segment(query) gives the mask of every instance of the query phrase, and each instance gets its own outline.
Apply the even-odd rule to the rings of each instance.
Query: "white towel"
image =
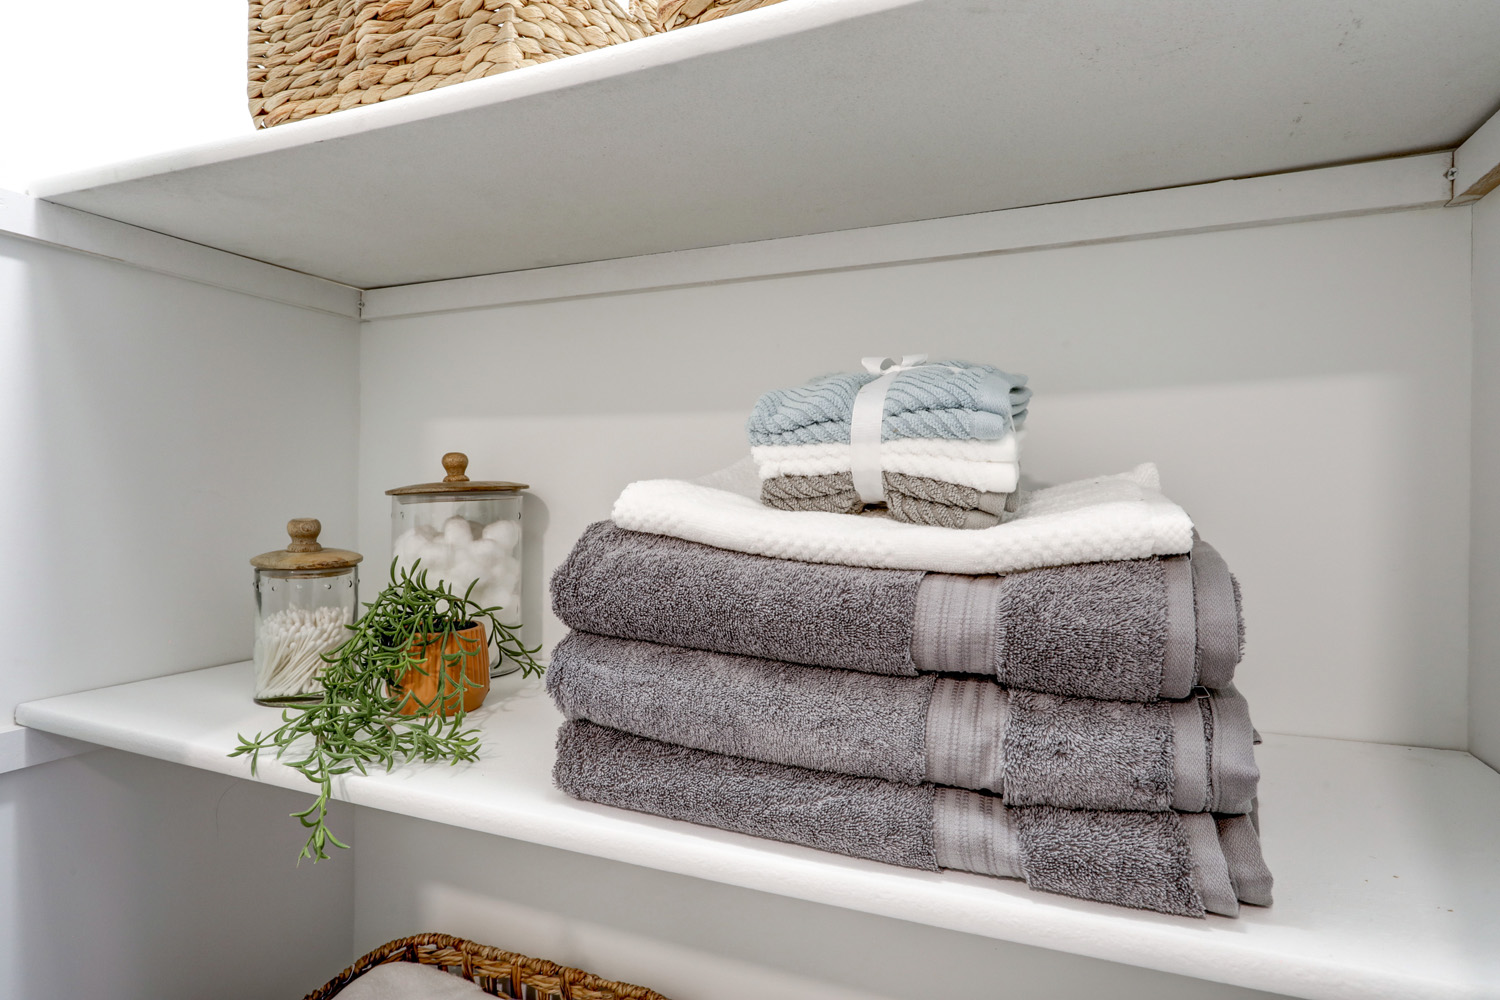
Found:
[[[880,448],[882,456],[906,458],[911,457],[947,458],[970,462],[991,462],[1016,463],[1019,459],[1019,440],[1025,431],[991,441],[964,439],[908,438],[882,442]],[[807,444],[752,446],[751,453],[758,464],[783,461],[841,463],[828,471],[848,471],[851,445],[847,443],[815,443]]]
[[[356,979],[338,993],[340,1000],[479,1000],[490,995],[473,983],[434,967],[405,962],[391,962],[370,970]]]
[[[880,446],[881,470],[929,478],[994,493],[1015,492],[1019,475],[1017,435],[1012,434],[995,441],[912,438],[882,442]],[[812,444],[754,446],[751,451],[760,479],[769,479],[782,476],[815,476],[851,472],[851,446],[847,443],[816,443]]]
[[[1000,573],[1047,566],[1180,554],[1191,550],[1193,525],[1185,511],[1161,494],[1157,467],[1146,463],[1127,473],[1090,479],[1020,494],[1016,514],[1004,523],[990,528],[964,531],[902,523],[881,517],[775,510],[741,494],[678,480],[643,480],[626,486],[613,507],[612,518],[622,528],[677,537],[731,550],[801,561],[976,575]]]

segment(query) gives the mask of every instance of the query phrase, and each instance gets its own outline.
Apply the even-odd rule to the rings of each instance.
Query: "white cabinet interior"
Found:
[[[1265,732],[1267,850],[1282,885],[1279,905],[1240,921],[1190,925],[953,878],[933,879],[548,799],[544,705],[500,700],[490,715],[497,743],[534,752],[512,795],[546,818],[523,830],[500,795],[517,774],[398,775],[353,784],[355,861],[290,872],[297,831],[269,789],[230,819],[246,837],[182,855],[182,839],[146,837],[155,808],[206,838],[236,782],[103,752],[0,775],[0,802],[20,818],[0,836],[7,863],[49,850],[0,900],[0,994],[187,995],[203,964],[147,976],[185,944],[225,957],[223,934],[267,956],[300,947],[344,958],[405,930],[449,929],[655,986],[672,995],[891,997],[912,986],[861,967],[858,939],[922,941],[935,991],[964,992],[1002,964],[1015,983],[1061,995],[1200,995],[1247,996],[1486,995],[1498,975],[1480,959],[1500,874],[1479,836],[1500,806],[1495,776],[1464,751],[1500,764],[1500,640],[1496,640],[1495,383],[1500,376],[1500,202],[1455,206],[1447,152],[1049,205],[1044,203],[1458,145],[1494,110],[1497,15],[1456,2],[1469,31],[1403,4],[1370,11],[1360,26],[1290,3],[1167,24],[1151,12],[1130,29],[1184,42],[1153,57],[1170,95],[1129,77],[1129,38],[1088,57],[1074,14],[1028,15],[1021,6],[792,1],[733,22],[41,186],[55,201],[0,197],[0,406],[6,407],[5,467],[36,472],[4,494],[8,562],[28,584],[3,610],[13,644],[2,709],[39,728],[232,775],[218,728],[251,719],[170,693],[221,671],[111,686],[242,658],[249,649],[247,556],[267,548],[288,516],[312,513],[379,567],[389,544],[384,488],[424,478],[434,453],[463,449],[485,474],[534,482],[525,605],[542,610],[549,571],[628,479],[700,473],[738,457],[743,417],[757,392],[888,350],[986,358],[1030,374],[1038,392],[1027,463],[1035,478],[1061,480],[1151,461],[1243,581],[1250,640],[1241,683]],[[99,887],[116,915],[180,856],[183,884],[254,893],[246,838],[284,847],[288,867],[244,914],[184,897],[148,921],[91,921],[104,946],[133,959],[135,994],[32,948],[24,923],[63,920]],[[598,884],[560,887],[557,905],[490,872],[468,886],[412,856],[425,841]],[[685,927],[680,907],[740,906],[753,946]],[[140,794],[117,842],[96,835],[115,810],[68,805],[104,786]],[[322,916],[317,943],[260,918],[268,895]],[[1458,183],[1487,176],[1494,122],[1459,151]],[[67,643],[34,627],[62,602],[90,619]],[[662,97],[685,83],[712,97],[713,126]],[[848,59],[835,43],[904,49],[911,66]],[[270,964],[240,973],[248,997],[291,984]],[[1018,52],[1005,17],[1058,36]],[[1285,48],[1260,61],[1232,53],[1279,31]],[[946,67],[930,55],[945,34],[970,55]],[[1302,131],[1286,128],[1304,92],[1318,97]],[[543,612],[530,637],[552,643],[560,626]],[[808,92],[862,94],[869,100],[789,101]],[[976,52],[1007,53],[960,80]],[[650,900],[628,934],[629,899]]]

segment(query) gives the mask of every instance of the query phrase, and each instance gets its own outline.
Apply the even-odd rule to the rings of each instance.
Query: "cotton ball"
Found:
[[[400,565],[408,566],[417,558],[417,554],[422,542],[416,531],[407,531],[398,537],[393,547],[393,554]]]
[[[501,605],[503,609],[496,617],[504,624],[512,627],[519,626],[522,620],[520,594],[514,590],[503,595],[497,603]]]
[[[508,597],[511,593],[519,590],[521,585],[521,575],[518,567],[513,571],[506,571],[496,575],[491,579],[492,592],[499,596]],[[509,600],[501,602],[509,606]]]
[[[434,576],[441,576],[450,568],[454,558],[454,550],[452,546],[442,541],[425,542],[418,550],[417,555],[421,561],[422,567],[426,569]]]
[[[513,589],[521,574],[521,567],[518,561],[507,559],[496,564],[490,568],[490,578],[498,589]]]
[[[471,583],[481,579],[483,575],[482,569],[467,551],[459,551],[456,555],[446,574],[446,577],[456,595],[461,596]]]
[[[513,550],[520,539],[521,531],[519,521],[506,519],[494,522],[486,526],[483,530],[483,538],[497,542],[507,552]]]
[[[431,541],[435,540],[439,537],[440,533],[438,529],[431,525],[423,524],[418,524],[413,530],[417,537],[424,541]]]
[[[445,542],[456,547],[462,545],[467,545],[475,539],[470,522],[460,516],[455,515],[444,522],[442,533]]]
[[[494,586],[493,581],[482,578],[472,598],[483,607],[493,607],[500,603],[501,591]]]
[[[469,551],[477,563],[488,571],[497,565],[499,561],[507,558],[506,554],[496,541],[486,538],[482,538],[470,544]]]

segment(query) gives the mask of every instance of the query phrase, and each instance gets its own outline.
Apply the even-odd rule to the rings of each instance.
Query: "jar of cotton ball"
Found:
[[[287,529],[290,541],[286,548],[254,556],[255,623],[254,664],[256,702],[276,706],[315,702],[322,698],[323,655],[344,643],[358,610],[358,564],[363,557],[355,551],[325,548],[317,541],[322,527],[317,519],[301,518],[288,521]]]
[[[417,564],[427,572],[429,584],[441,580],[460,596],[473,584],[471,598],[485,607],[500,607],[496,617],[504,625],[519,626],[522,621],[521,579],[522,571],[522,513],[525,484],[502,481],[472,481],[466,474],[468,459],[464,453],[450,452],[441,457],[445,475],[442,481],[391,489],[393,554],[399,567],[408,569]],[[491,676],[513,673],[520,665],[501,653],[491,639]]]

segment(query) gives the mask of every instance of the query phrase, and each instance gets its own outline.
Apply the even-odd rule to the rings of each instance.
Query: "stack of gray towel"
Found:
[[[564,716],[554,777],[559,787],[578,798],[928,871],[951,869],[1025,880],[1031,888],[1180,915],[1237,914],[1240,902],[1269,905],[1271,878],[1261,858],[1254,808],[1258,777],[1248,707],[1230,683],[1243,643],[1237,584],[1214,549],[1200,540],[1187,556],[1045,568],[989,578],[797,562],[734,552],[600,523],[590,526],[552,580],[554,611],[574,631],[556,648],[546,683]]]

